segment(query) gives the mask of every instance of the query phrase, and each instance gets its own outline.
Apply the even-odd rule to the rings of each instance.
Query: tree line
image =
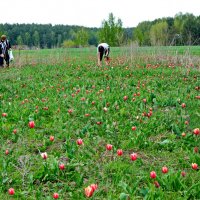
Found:
[[[199,45],[200,43],[200,16],[194,16],[193,14],[187,13],[185,14],[180,13],[176,14],[174,18],[170,17],[165,18],[157,19],[151,22],[147,21],[141,22],[134,30],[133,36],[133,40],[136,40],[139,44],[141,46],[150,46],[159,45],[166,46],[173,45]]]
[[[13,46],[16,45],[21,46],[25,46],[33,48],[54,48],[61,47],[64,45],[70,45],[73,47],[77,47],[83,45],[83,46],[88,45],[95,45],[97,42],[97,36],[98,28],[87,28],[79,26],[60,25],[42,24],[36,24],[32,23],[34,24],[0,24],[0,33],[2,34],[3,33],[7,35],[11,42]]]
[[[185,14],[179,13],[173,17],[160,18],[153,21],[146,21],[139,23],[137,27],[127,28],[123,28],[123,23],[121,19],[116,19],[112,13],[110,13],[108,19],[103,20],[100,28],[91,28],[80,26],[59,25],[43,24],[0,24],[0,34],[6,34],[14,46],[32,48],[47,48],[70,47],[75,47],[96,46],[100,42],[106,42],[113,46],[119,46],[126,45],[134,41],[136,41],[140,46],[169,45],[200,45],[200,16],[195,16],[192,14],[187,13]]]

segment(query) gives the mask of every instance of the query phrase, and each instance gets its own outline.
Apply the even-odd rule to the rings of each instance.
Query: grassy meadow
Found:
[[[162,200],[177,199],[200,199],[200,156],[199,152],[200,142],[200,47],[138,47],[133,45],[129,47],[117,48],[111,48],[111,61],[110,66],[97,67],[96,48],[71,49],[33,50],[13,50],[15,59],[10,68],[0,69],[0,107],[1,111],[0,130],[0,144],[1,148],[0,167],[0,199],[36,200],[49,200],[53,199],[72,200],[92,199],[97,200],[131,200],[140,199],[151,200],[158,199]]]

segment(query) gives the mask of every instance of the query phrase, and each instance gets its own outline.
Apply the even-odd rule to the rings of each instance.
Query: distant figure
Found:
[[[2,35],[1,37],[0,46],[0,67],[3,67],[4,65],[4,59],[6,62],[6,67],[9,67],[9,61],[10,59],[9,54],[9,50],[11,50],[11,45],[9,41],[9,39],[8,41],[6,35]]]
[[[109,59],[110,48],[108,44],[106,43],[100,43],[97,48],[98,65],[101,66],[102,64],[102,59],[104,54],[105,56],[104,55],[106,64],[107,65],[109,65],[110,57]]]

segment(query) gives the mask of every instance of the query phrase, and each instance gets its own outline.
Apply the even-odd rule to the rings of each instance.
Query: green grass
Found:
[[[135,199],[200,199],[200,171],[191,169],[192,162],[200,165],[199,152],[194,154],[194,147],[199,147],[200,137],[193,134],[193,129],[200,128],[200,100],[196,98],[200,93],[200,72],[196,66],[192,66],[188,69],[183,65],[175,65],[168,67],[171,63],[151,65],[147,62],[137,62],[133,63],[128,59],[123,57],[124,49],[115,48],[111,53],[112,62],[110,67],[103,66],[102,68],[96,66],[96,49],[80,49],[64,50],[20,51],[21,61],[27,57],[27,61],[35,62],[23,67],[18,67],[19,58],[15,51],[16,61],[11,68],[0,70],[0,105],[1,113],[7,113],[7,117],[1,117],[0,126],[0,142],[2,155],[0,159],[0,199],[9,199],[32,200],[53,199],[52,195],[55,191],[60,195],[59,199],[86,199],[84,189],[93,183],[99,184],[91,199],[97,200]],[[154,170],[157,174],[156,181],[160,183],[160,188],[156,188],[149,174]],[[134,152],[139,155],[137,161],[131,161],[130,156]],[[30,129],[27,123],[33,119],[35,123],[35,129]],[[167,166],[170,171],[164,175],[161,170],[163,166]],[[15,194],[11,197],[8,193],[10,187],[15,188]],[[75,143],[78,138],[82,138],[84,145],[79,146]],[[39,153],[47,152],[48,158],[44,161]],[[117,149],[123,149],[123,154],[120,158],[116,153]],[[110,151],[106,150],[106,144],[112,144],[114,148]],[[59,167],[60,162],[65,164],[65,170],[61,171]],[[52,135],[56,138],[52,143],[48,138]],[[152,113],[150,117],[145,116],[152,108]],[[181,177],[181,171],[185,171],[187,176]],[[5,149],[9,149],[9,154],[5,155]],[[181,107],[182,102],[186,104],[186,108]],[[137,126],[136,130],[132,131],[132,126]],[[124,101],[124,96],[128,96],[128,100]],[[13,134],[13,129],[17,129],[17,133]],[[143,57],[149,56],[143,52]],[[142,99],[148,100],[145,104]],[[190,122],[187,126],[184,121]],[[57,52],[57,57],[52,56]],[[104,111],[105,106],[109,111]],[[67,111],[74,110],[71,114]],[[186,136],[181,136],[184,131]]]
[[[150,63],[157,64],[158,62],[164,64],[168,63],[172,63],[180,65],[191,65],[191,64],[199,66],[200,65],[200,61],[199,57],[200,53],[200,46],[171,46],[165,47],[161,46],[151,47],[139,47],[136,45],[129,45],[129,46],[118,48],[120,47],[111,47],[111,54],[112,58],[118,58],[116,61],[118,65],[121,61],[118,59],[128,60],[132,63]],[[48,65],[56,64],[60,64],[68,62],[75,59],[85,60],[90,60],[95,57],[97,51],[95,47],[89,48],[82,48],[60,49],[54,49],[32,50],[13,50],[13,52],[15,59],[12,65],[15,66],[22,66],[42,64],[50,64]],[[96,63],[96,57],[95,60]]]

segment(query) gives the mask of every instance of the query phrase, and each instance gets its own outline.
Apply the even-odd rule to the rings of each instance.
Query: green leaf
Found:
[[[119,186],[122,187],[125,192],[127,192],[127,187],[128,185],[124,182],[120,181]]]
[[[142,188],[140,191],[141,194],[145,197],[148,193],[149,189],[147,188]]]
[[[121,199],[119,200],[128,200],[129,199],[129,195],[125,193],[121,193],[119,198]]]
[[[163,145],[171,143],[171,140],[167,139],[165,141],[164,139],[161,143],[160,141],[160,144]]]

